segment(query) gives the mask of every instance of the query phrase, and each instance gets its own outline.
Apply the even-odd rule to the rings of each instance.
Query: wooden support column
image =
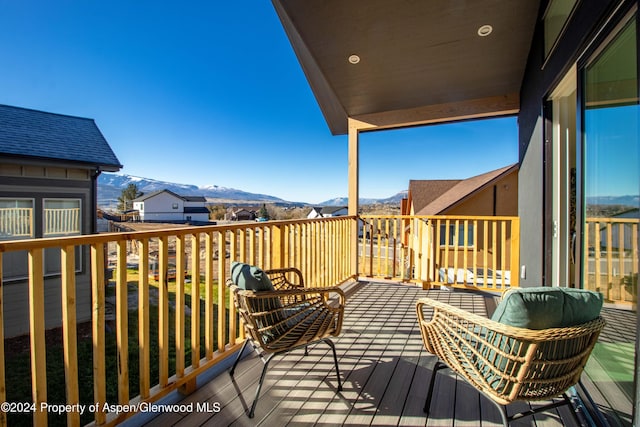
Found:
[[[372,130],[377,127],[372,124],[349,118],[348,129],[348,200],[348,215],[357,217],[359,208],[359,140],[360,132],[364,130]],[[358,221],[357,219],[351,224],[350,243],[350,274],[353,278],[358,276]]]
[[[348,141],[348,216],[357,216],[359,208],[359,133],[358,122],[349,118]],[[358,276],[358,220],[352,222],[349,242],[350,242],[350,274],[353,278]]]

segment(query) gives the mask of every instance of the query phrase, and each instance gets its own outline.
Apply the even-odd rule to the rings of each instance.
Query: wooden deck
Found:
[[[415,300],[421,296],[436,298],[483,315],[487,314],[487,299],[482,294],[459,291],[425,291],[417,287],[382,283],[364,283],[348,300],[343,331],[340,337],[335,340],[343,383],[343,392],[337,392],[336,375],[329,347],[322,344],[311,348],[307,357],[302,350],[278,357],[271,362],[253,420],[247,417],[246,410],[252,403],[258,378],[263,365],[253,352],[239,363],[234,382],[225,371],[182,400],[182,404],[206,402],[211,412],[164,413],[148,422],[147,426],[194,426],[198,425],[277,426],[341,425],[428,426],[501,426],[499,413],[488,401],[463,381],[458,381],[446,369],[438,375],[430,417],[423,414],[423,408],[434,359],[423,347],[415,314]],[[563,408],[514,422],[511,426],[576,426],[569,408]]]

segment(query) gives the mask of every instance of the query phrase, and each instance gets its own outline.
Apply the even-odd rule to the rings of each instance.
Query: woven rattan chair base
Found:
[[[481,392],[480,393],[497,408],[501,416],[501,419],[504,427],[508,427],[510,422],[529,416],[556,408],[562,406],[567,405],[572,409],[571,411],[578,426],[581,422],[573,408],[571,399],[567,393],[562,393],[560,400],[525,411],[513,414],[509,416],[507,412],[507,406],[499,404],[489,396]],[[441,361],[437,360],[434,366],[430,382],[424,408],[424,412],[428,415],[430,413],[430,409],[433,397],[433,392],[436,376],[439,371],[443,369],[452,369]]]
[[[261,351],[260,347],[255,345],[252,340],[247,339],[240,350],[232,367],[229,372],[230,376],[233,378],[236,367],[241,359],[246,348],[250,343],[255,351],[263,362],[263,367],[252,405],[247,414],[249,418],[253,418],[267,370],[270,362],[275,356],[287,353],[302,347],[305,347],[305,356],[308,355],[308,345],[304,345],[297,347],[278,353],[274,353],[266,354]],[[336,372],[337,381],[338,385],[337,390],[342,392],[342,385],[335,346],[332,340],[328,338],[324,338],[314,343],[324,342],[328,344],[332,350]]]

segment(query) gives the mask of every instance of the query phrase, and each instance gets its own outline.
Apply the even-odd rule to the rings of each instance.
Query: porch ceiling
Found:
[[[539,8],[539,0],[513,2],[508,0],[457,0],[444,2],[440,0],[271,0],[278,14],[332,133],[343,134],[348,131],[348,117],[381,127],[455,120],[517,113],[519,107],[519,92]],[[493,31],[487,37],[480,37],[477,30],[484,25],[492,25]],[[359,55],[360,63],[349,63],[349,56]]]

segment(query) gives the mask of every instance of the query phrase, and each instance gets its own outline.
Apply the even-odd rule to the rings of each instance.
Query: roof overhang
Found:
[[[539,8],[539,0],[518,1],[504,0],[460,0],[452,1],[430,0],[272,0],[274,6],[330,129],[333,134],[347,134],[349,117],[376,128],[394,127],[516,114],[519,110],[519,94]],[[491,33],[485,36],[479,35],[482,27],[491,25]]]

